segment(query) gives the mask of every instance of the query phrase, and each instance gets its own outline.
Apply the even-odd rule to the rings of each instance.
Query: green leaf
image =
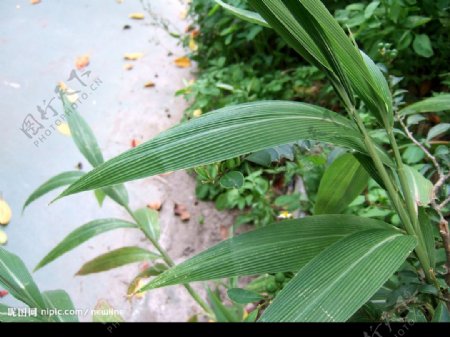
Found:
[[[88,262],[83,265],[76,275],[85,275],[105,271],[122,266],[128,264],[136,262],[144,261],[153,260],[160,258],[160,256],[145,249],[138,247],[124,247],[109,252],[101,255]]]
[[[431,42],[427,34],[416,34],[413,43],[413,48],[416,53],[417,54],[423,57],[428,58],[429,58],[434,55],[433,48],[432,50]]]
[[[102,207],[104,200],[106,196],[102,189],[96,189],[94,192],[94,194],[100,207]]]
[[[165,286],[196,281],[208,280],[243,275],[250,275],[291,271],[298,270],[324,249],[339,240],[353,233],[373,228],[386,228],[391,226],[381,221],[349,215],[320,215],[285,221],[254,230],[226,240],[170,269],[154,279],[140,290],[142,291]]]
[[[415,247],[416,241],[413,236],[408,236],[389,230],[369,230],[350,235],[331,246],[318,255],[296,274],[292,280],[287,284],[265,311],[259,321],[266,322],[342,322],[348,320],[363,304],[367,302],[394,272],[399,268]]]
[[[372,17],[376,9],[379,7],[380,3],[379,1],[373,1],[365,8],[364,15],[365,19],[368,19]]]
[[[432,127],[429,131],[427,137],[427,141],[430,141],[434,138],[442,134],[448,132],[446,131],[450,130],[450,123],[441,123]]]
[[[93,322],[102,323],[117,323],[124,322],[124,320],[111,305],[105,300],[99,300],[96,305],[94,309],[93,316]]]
[[[222,187],[228,189],[232,188],[236,188],[238,189],[242,187],[244,183],[244,177],[242,173],[238,171],[232,171],[227,173],[221,178],[219,182]]]
[[[369,176],[364,168],[352,154],[344,154],[338,158],[326,169],[319,186],[314,211],[315,214],[326,214],[341,213],[367,186]]]
[[[264,297],[257,293],[252,291],[240,288],[230,288],[232,289],[228,289],[227,293],[229,298],[234,302],[240,304],[246,304],[254,302],[257,302],[263,299],[264,299]]]
[[[137,220],[139,226],[144,233],[149,237],[158,242],[160,235],[160,230],[159,213],[155,210],[145,207],[135,211],[134,214]]]
[[[93,237],[111,230],[119,228],[137,228],[136,224],[123,220],[111,218],[100,219],[89,222],[76,229],[69,234],[38,263],[34,270],[38,270],[62,255],[80,245]]]
[[[450,314],[444,301],[439,301],[438,305],[435,311],[435,313],[433,317],[432,322],[446,322],[446,323],[450,322]]]
[[[218,293],[212,291],[208,288],[207,292],[208,296],[211,306],[211,308],[214,313],[216,317],[216,322],[239,322],[240,318],[237,314],[233,308],[228,307],[223,304]]]
[[[430,263],[431,268],[435,268],[436,264],[436,252],[434,235],[432,225],[429,217],[426,213],[423,207],[420,207],[418,216],[420,228],[423,236],[426,248]]]
[[[277,101],[262,101],[231,106],[212,112],[163,132],[153,139],[114,158],[91,171],[64,191],[60,197],[88,190],[176,170],[190,168],[232,158],[255,151],[308,138],[325,142],[329,142],[343,147],[352,148],[362,153],[366,152],[361,135],[349,120],[331,111],[304,103]],[[392,166],[392,160],[379,148],[380,156],[385,164]]]
[[[103,163],[104,159],[95,137],[90,127],[69,101],[65,93],[61,91],[60,94],[65,114],[67,116],[67,120],[73,139],[78,149],[93,167],[95,167]]]
[[[215,0],[215,2],[219,4],[222,7],[237,17],[245,21],[252,23],[257,24],[261,26],[270,28],[270,25],[257,13],[247,10],[235,7],[225,3],[223,1],[219,0]]]
[[[393,112],[388,97],[384,97],[381,92],[377,91],[377,84],[373,77],[373,73],[369,70],[358,49],[347,36],[337,22],[320,1],[314,0],[251,0],[250,2],[278,33],[295,49],[310,62],[326,72],[338,94],[346,106],[353,103],[347,100],[353,100],[353,89],[369,108],[369,109],[382,124],[392,126],[393,122]],[[347,94],[342,93],[341,87]]]
[[[450,110],[450,94],[439,94],[439,95],[425,99],[410,105],[400,110],[399,113],[401,116],[410,115],[420,113],[433,112],[437,112]]]
[[[431,203],[433,185],[431,181],[427,179],[420,173],[415,169],[407,165],[404,165],[404,169],[407,179],[410,190],[415,202],[416,206],[425,206]]]
[[[63,290],[55,290],[51,291],[47,291],[42,293],[42,295],[46,304],[46,309],[54,309],[63,310],[62,314],[59,314],[51,316],[52,319],[58,322],[78,322],[78,317],[74,314],[75,310],[73,303],[68,294]]]
[[[12,296],[33,308],[45,308],[44,300],[37,286],[33,280],[24,263],[17,255],[11,253],[0,247],[0,286],[3,286]]]
[[[53,190],[63,186],[68,185],[76,181],[86,173],[79,171],[70,171],[68,172],[64,172],[53,177],[38,187],[28,198],[25,202],[23,208],[23,212],[27,206],[37,199],[49,192]]]
[[[127,190],[123,184],[120,184],[112,186],[103,188],[104,193],[110,197],[113,200],[120,205],[125,206],[127,206],[129,201],[128,194]]]

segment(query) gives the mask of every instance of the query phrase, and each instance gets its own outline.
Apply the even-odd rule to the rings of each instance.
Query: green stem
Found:
[[[208,305],[192,287],[188,284],[183,284],[183,285],[191,296],[209,316],[213,316],[213,313],[211,309]],[[176,266],[175,264],[166,251],[160,245],[155,239],[149,236],[143,231],[147,238],[161,255],[166,264],[170,267]],[[136,223],[139,224],[138,220],[135,216],[133,212],[128,205],[123,206]]]

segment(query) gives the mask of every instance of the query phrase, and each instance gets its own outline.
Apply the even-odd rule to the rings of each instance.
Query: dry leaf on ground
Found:
[[[30,0],[30,3],[33,5],[38,4],[42,1],[40,0]]]
[[[129,14],[129,18],[137,20],[141,20],[145,17],[143,13],[135,12],[137,13],[133,13]]]
[[[144,87],[148,88],[155,87],[155,83],[151,81],[149,81],[145,83],[144,86]]]
[[[85,54],[85,55],[80,56],[76,58],[75,63],[75,67],[79,70],[83,69],[84,68],[89,65],[90,61],[90,59],[89,55]]]
[[[182,221],[188,221],[190,218],[190,214],[187,209],[185,205],[175,203],[174,208],[174,213],[177,217],[178,215]]]
[[[124,69],[126,70],[130,70],[133,69],[133,65],[129,63],[128,63],[124,65]]]
[[[144,54],[142,53],[127,53],[124,55],[124,59],[127,60],[137,60],[143,57]]]
[[[6,290],[0,290],[0,298],[2,298],[8,295],[10,293]]]
[[[7,243],[8,239],[7,234],[3,231],[0,228],[0,245],[5,245]]]
[[[12,216],[12,211],[9,205],[5,200],[1,199],[0,200],[0,225],[6,226],[10,221]]]
[[[163,204],[159,201],[154,201],[156,202],[152,202],[147,205],[148,208],[153,209],[157,211],[159,211],[161,209],[162,205]]]
[[[174,60],[175,65],[178,67],[182,68],[186,68],[191,66],[191,61],[188,57],[184,56],[182,57],[180,57]]]
[[[140,143],[140,141],[136,139],[132,139],[131,142],[131,147],[133,148],[139,145]]]

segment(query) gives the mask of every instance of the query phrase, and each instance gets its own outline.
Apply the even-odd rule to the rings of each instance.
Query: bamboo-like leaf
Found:
[[[68,185],[74,182],[86,173],[79,171],[70,171],[68,172],[64,172],[53,177],[41,185],[34,191],[32,193],[24,203],[23,210],[30,204],[34,201],[47,193],[60,187]]]
[[[11,253],[0,247],[0,286],[4,287],[12,296],[33,308],[45,308],[45,302],[38,288],[23,262],[17,255]]]
[[[411,191],[411,195],[412,195],[416,204],[416,209],[418,205],[419,206],[424,206],[428,205],[431,201],[433,185],[431,181],[427,179],[419,172],[415,169],[407,165],[404,165],[404,170],[408,181],[408,185]]]
[[[432,225],[429,217],[426,213],[423,207],[420,207],[418,216],[420,227],[423,237],[430,263],[431,268],[435,268],[436,264],[436,255],[435,242]]]
[[[119,219],[108,218],[106,219],[100,219],[89,222],[76,229],[69,234],[38,263],[34,270],[38,270],[59,257],[97,235],[119,228],[137,228],[137,225],[133,223]]]
[[[145,207],[135,211],[134,214],[137,220],[138,224],[141,229],[147,236],[152,238],[153,240],[158,241],[160,236],[160,230],[159,213],[155,210]]]
[[[353,233],[373,228],[393,228],[381,221],[349,215],[319,215],[293,220],[288,220],[233,237],[216,245],[161,274],[141,289],[142,291],[175,284],[237,276],[292,271],[298,270],[327,247],[339,240]]]
[[[432,112],[437,112],[450,110],[450,94],[439,94],[441,95],[434,96],[412,104],[400,110],[399,113],[402,116],[410,115],[414,114]]]
[[[347,237],[331,246],[318,255],[296,274],[292,280],[287,284],[263,314],[259,321],[268,322],[342,322],[348,320],[384,283],[401,265],[415,247],[416,241],[414,237],[388,230],[371,230],[356,233]]]
[[[373,179],[383,188],[384,188],[384,184],[377,170],[373,161],[369,156],[359,153],[354,153],[353,155],[365,169],[366,171],[371,177]]]
[[[270,26],[258,13],[232,6],[220,0],[215,0],[215,2],[228,11],[237,17],[245,21],[256,24],[261,26],[270,28]]]
[[[450,130],[450,123],[441,123],[432,127],[429,131],[427,135],[427,141],[431,141],[434,138],[444,133],[447,133],[448,130]]]
[[[63,290],[55,290],[51,291],[47,291],[42,293],[42,295],[46,304],[46,309],[53,309],[62,310],[63,313],[51,316],[50,318],[58,322],[78,322],[78,317],[74,314],[75,310],[73,303],[71,299],[67,293]]]
[[[346,35],[337,22],[320,1],[314,0],[250,0],[251,4],[288,43],[310,62],[326,72],[341,99],[347,104],[345,95],[341,94],[340,85],[344,88],[348,95],[349,100],[353,98],[351,87],[366,104],[372,112],[383,125],[393,126],[393,116],[390,95],[386,97],[379,90],[380,78],[361,55],[358,49]]]
[[[450,314],[447,308],[447,306],[445,302],[441,301],[440,300],[436,309],[433,317],[432,322],[444,322],[449,323],[450,321]]]
[[[67,188],[60,197],[87,190],[98,188],[175,170],[184,169],[228,159],[278,145],[290,143],[300,139],[312,139],[332,143],[364,153],[365,147],[360,134],[349,120],[331,111],[308,104],[282,101],[262,101],[231,106],[212,112],[163,132],[155,138],[112,159],[98,167]],[[385,164],[392,165],[391,159],[380,149],[380,155]]]
[[[141,280],[147,278],[159,275],[168,269],[167,265],[160,263],[159,263],[147,268],[138,274],[130,283],[127,291],[127,295],[130,296],[136,293],[138,287]]]
[[[335,160],[326,170],[321,180],[318,191],[314,211],[315,214],[330,214],[342,212],[367,186],[369,175],[356,158],[351,154],[344,154]]]
[[[109,270],[115,268],[120,267],[124,265],[136,262],[154,260],[160,258],[160,256],[145,249],[138,247],[124,247],[109,252],[101,255],[88,262],[83,265],[76,275],[85,275]]]

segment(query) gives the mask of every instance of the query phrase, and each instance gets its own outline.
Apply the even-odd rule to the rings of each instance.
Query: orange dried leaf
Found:
[[[84,68],[89,65],[90,61],[89,55],[85,54],[85,55],[80,56],[76,58],[75,63],[75,67],[79,70],[83,69]]]
[[[144,86],[144,87],[149,88],[154,87],[155,85],[155,83],[151,81],[149,81],[145,83]]]
[[[182,57],[180,57],[174,60],[175,65],[178,67],[182,68],[186,68],[191,66],[191,61],[188,57],[184,56]]]
[[[140,141],[136,139],[132,139],[131,142],[131,147],[133,148],[139,145],[140,143]]]
[[[162,205],[162,203],[158,201],[154,202],[152,202],[147,205],[148,208],[153,209],[157,211],[159,211],[161,209]]]
[[[124,65],[124,69],[126,70],[130,70],[133,69],[133,65],[129,63],[128,63]]]
[[[40,0],[30,0],[30,3],[33,5],[38,4],[42,1]]]

